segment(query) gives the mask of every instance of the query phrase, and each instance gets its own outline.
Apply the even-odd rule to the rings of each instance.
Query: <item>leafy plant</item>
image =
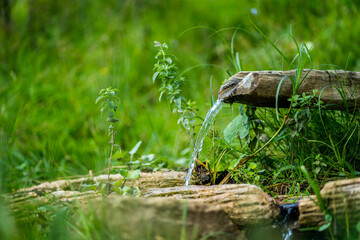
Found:
[[[320,172],[321,171],[328,166],[327,165],[326,163],[320,154],[318,154],[315,156],[315,160],[312,164],[314,167],[312,171],[313,171],[314,176],[317,176]]]
[[[122,179],[118,181],[113,183],[113,185],[114,185],[112,189],[120,195],[135,195],[139,196],[140,194],[140,189],[137,187],[135,187],[125,186],[126,181],[131,180],[135,180],[140,178],[140,170],[129,171],[126,169],[119,169],[118,171],[123,178]]]
[[[165,51],[169,48],[165,43],[162,44],[156,41],[155,42],[155,47],[159,50],[155,58],[157,61],[154,66],[154,73],[152,79],[154,84],[158,78],[161,82],[159,101],[161,101],[163,94],[166,94],[167,98],[174,113],[178,113],[179,115],[178,125],[180,123],[186,130],[193,139],[196,132],[194,130],[196,118],[200,118],[197,114],[196,103],[191,100],[187,100],[181,93],[180,87],[185,80],[178,72],[178,69],[174,63],[172,55],[167,55]]]
[[[250,125],[248,115],[246,114],[242,111],[240,111],[239,115],[232,120],[227,126],[224,130],[224,139],[229,143],[230,143],[237,137],[241,140],[248,136],[250,128]]]
[[[248,164],[244,165],[236,171],[234,172],[232,176],[235,181],[238,182],[246,182],[246,183],[259,185],[260,184],[261,176],[261,172],[262,174],[265,170],[266,169],[261,169],[257,163],[253,162],[249,162]]]
[[[115,113],[118,107],[117,105],[120,99],[115,94],[120,90],[109,87],[110,88],[102,89],[99,93],[100,96],[96,99],[95,103],[101,103],[101,108],[100,112],[107,117],[107,122],[109,122],[109,129],[110,143],[111,147],[108,166],[108,175],[107,184],[103,185],[100,182],[90,185],[83,186],[89,189],[95,190],[100,189],[100,192],[102,192],[106,189],[107,194],[109,194],[111,190],[116,192],[121,195],[133,194],[135,190],[140,195],[140,191],[137,187],[133,188],[128,186],[124,186],[127,180],[137,180],[140,176],[140,170],[130,171],[126,168],[127,169],[119,169],[117,170],[123,178],[120,180],[110,184],[110,179],[111,165],[112,159],[123,156],[121,155],[121,151],[122,153],[120,146],[117,153],[113,154],[114,147],[115,145],[114,141],[116,133],[114,124],[119,120],[115,117]],[[140,140],[129,153],[125,152],[130,155],[130,161],[132,163],[133,157],[139,148],[142,142]]]
[[[111,87],[104,89],[100,90],[99,94],[100,96],[96,99],[95,104],[100,103],[101,103],[101,111],[100,109],[101,114],[106,116],[107,117],[106,121],[109,122],[109,133],[110,139],[109,144],[110,142],[111,147],[108,166],[108,184],[107,191],[109,194],[110,186],[110,177],[111,163],[114,147],[114,140],[116,133],[114,124],[119,120],[115,117],[115,113],[118,107],[117,105],[120,100],[116,95],[116,92],[120,91],[117,89],[113,89]]]

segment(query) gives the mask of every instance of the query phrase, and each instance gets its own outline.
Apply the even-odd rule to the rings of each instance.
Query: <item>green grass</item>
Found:
[[[223,80],[238,70],[267,70],[293,69],[285,58],[292,60],[298,51],[289,34],[293,35],[299,43],[306,43],[310,50],[313,66],[324,69],[336,67],[360,72],[359,47],[360,26],[353,24],[359,13],[359,3],[355,1],[286,1],[282,0],[246,2],[233,1],[105,1],[84,1],[10,0],[12,21],[10,34],[3,31],[3,18],[0,22],[0,190],[6,192],[36,184],[42,181],[66,176],[87,174],[90,169],[96,173],[106,168],[110,149],[108,144],[107,125],[100,116],[95,100],[100,89],[110,86],[119,89],[120,104],[117,113],[118,122],[115,142],[125,150],[130,150],[141,139],[142,144],[137,152],[141,155],[153,153],[158,161],[166,162],[166,167],[173,169],[183,169],[187,167],[192,149],[190,138],[177,123],[177,116],[172,114],[166,101],[158,102],[159,93],[151,78],[156,50],[153,46],[153,41],[166,42],[169,46],[168,52],[177,56],[176,64],[187,80],[182,87],[182,95],[197,102],[198,114],[204,117],[211,104],[211,94],[215,96]],[[252,161],[257,164],[255,170],[244,166],[247,175],[239,180],[248,181],[264,186],[283,184],[286,194],[309,193],[310,189],[299,167],[305,164],[310,172],[322,165],[321,171],[314,177],[322,184],[328,179],[358,176],[359,136],[358,113],[332,111],[319,113],[313,109],[307,128],[296,139],[289,136],[290,129]],[[223,169],[236,164],[236,159],[249,151],[236,145],[229,147],[221,143],[220,133],[232,119],[230,106],[225,106],[217,118],[216,125],[217,133],[209,135],[200,160],[218,159],[225,148],[229,149],[221,160]],[[270,109],[257,109],[254,118],[261,120],[265,126],[264,132],[270,137],[279,127],[282,122],[277,120],[275,111]],[[250,13],[251,7],[257,9],[257,16]],[[236,116],[239,105],[234,104],[233,109]],[[260,176],[261,181],[255,181],[255,176]],[[261,30],[262,34],[255,28],[252,22]],[[311,164],[318,159],[319,165]],[[308,142],[307,139],[323,142]],[[41,230],[33,235],[45,233]],[[212,86],[208,83],[212,77]]]

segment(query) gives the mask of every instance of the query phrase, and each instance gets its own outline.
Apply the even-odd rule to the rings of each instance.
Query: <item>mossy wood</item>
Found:
[[[275,107],[278,86],[283,78],[278,97],[278,107],[283,108],[289,107],[290,103],[288,99],[292,97],[293,87],[289,77],[295,78],[296,70],[288,71],[264,71],[240,72],[231,77],[221,86],[218,97],[229,103],[235,102],[254,106],[265,107]],[[326,105],[326,109],[342,110],[346,109],[346,105],[350,109],[359,108],[360,100],[360,72],[355,72],[339,70],[313,70],[306,69],[302,72],[300,80],[304,79],[297,92],[300,96],[303,93],[312,94],[313,90],[318,90],[318,96],[321,92],[321,100]]]

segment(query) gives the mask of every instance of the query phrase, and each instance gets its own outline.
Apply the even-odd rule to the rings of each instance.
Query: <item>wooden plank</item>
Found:
[[[235,102],[254,106],[265,107],[275,107],[276,94],[279,84],[283,78],[285,78],[281,86],[278,99],[278,106],[282,108],[287,108],[291,104],[288,100],[292,95],[293,88],[289,77],[295,78],[295,69],[288,71],[262,71],[240,72],[230,78],[221,88],[218,95],[224,102],[231,103]],[[349,109],[359,108],[360,98],[360,72],[354,72],[339,70],[328,70],[324,71],[320,70],[314,70],[305,69],[301,75],[301,79],[306,77],[297,92],[300,96],[302,93],[311,94],[314,89],[318,90],[318,94],[322,91],[321,96],[321,100],[327,105],[326,109],[344,110],[346,105],[344,99],[347,103]]]

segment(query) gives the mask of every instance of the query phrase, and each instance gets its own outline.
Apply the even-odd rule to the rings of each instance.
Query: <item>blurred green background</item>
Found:
[[[34,184],[42,180],[87,173],[90,169],[96,173],[105,168],[109,150],[107,124],[100,115],[99,108],[94,103],[100,89],[110,86],[119,89],[121,102],[118,111],[119,118],[116,141],[124,150],[130,150],[139,140],[143,142],[139,150],[140,154],[153,154],[170,168],[186,168],[191,152],[188,135],[177,124],[177,116],[172,114],[166,101],[159,102],[158,86],[151,81],[155,53],[153,41],[166,42],[169,46],[168,52],[177,56],[177,65],[184,74],[187,80],[182,88],[185,96],[197,102],[199,114],[204,117],[210,106],[210,94],[216,95],[221,83],[229,76],[228,72],[235,73],[229,55],[229,50],[220,36],[207,28],[217,29],[229,45],[236,27],[241,28],[237,33],[234,43],[235,51],[239,51],[243,70],[283,69],[281,57],[257,31],[249,20],[249,16],[270,39],[291,59],[296,55],[296,49],[289,36],[290,31],[298,41],[306,43],[311,49],[314,65],[321,69],[327,68],[326,64],[333,64],[349,70],[360,71],[360,46],[359,1],[325,1],[281,0],[247,1],[231,0],[225,1],[203,0],[199,1],[181,0],[164,1],[158,0],[89,1],[81,0],[70,1],[28,0],[1,0],[0,23],[0,158],[1,188],[6,191]],[[225,107],[217,122],[220,130],[231,120],[229,107]],[[190,28],[202,25],[206,28]],[[214,80],[210,89],[210,77]],[[4,4],[9,3],[8,9]]]

